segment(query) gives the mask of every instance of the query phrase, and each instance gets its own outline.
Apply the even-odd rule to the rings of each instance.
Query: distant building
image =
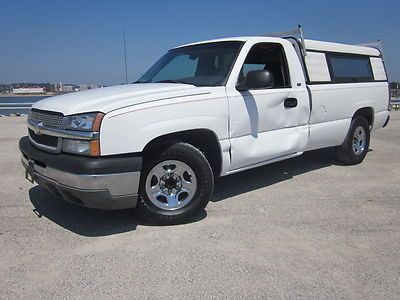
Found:
[[[89,89],[89,85],[85,84],[80,84],[79,89],[81,91],[88,90]]]
[[[61,87],[61,91],[64,92],[73,92],[74,90],[74,86],[70,85],[62,85]]]
[[[85,90],[98,88],[98,86],[93,84],[80,84],[79,89],[80,91],[84,91]]]
[[[98,88],[98,85],[92,84],[82,84],[78,85],[74,84],[63,84],[61,81],[60,83],[55,85],[55,90],[59,92],[60,93],[65,93],[81,91]]]
[[[56,84],[55,88],[57,92],[63,93],[74,92],[76,87],[72,84],[64,84],[61,82],[58,84]]]
[[[13,93],[16,94],[41,94],[45,92],[45,89],[42,87],[31,87],[27,88],[13,88]]]

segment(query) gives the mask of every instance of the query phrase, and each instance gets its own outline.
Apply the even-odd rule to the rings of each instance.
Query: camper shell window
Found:
[[[326,55],[330,73],[331,77],[333,83],[348,83],[365,82],[369,82],[374,81],[374,78],[370,61],[370,58],[367,56],[344,54],[336,54],[330,53]]]

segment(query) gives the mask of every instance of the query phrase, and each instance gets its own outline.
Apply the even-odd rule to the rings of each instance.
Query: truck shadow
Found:
[[[86,208],[71,204],[58,198],[40,186],[35,186],[29,190],[29,194],[30,200],[34,207],[35,214],[40,218],[45,217],[62,227],[68,230],[83,236],[106,236],[135,230],[139,222],[131,210],[106,211]]]
[[[254,190],[261,188],[270,186],[283,181],[288,180],[298,175],[333,165],[341,165],[335,159],[335,153],[333,148],[328,148],[307,152],[298,157],[278,162],[268,165],[252,169],[223,177],[217,178],[212,202],[216,202]]]
[[[85,208],[60,200],[43,188],[36,186],[30,189],[29,194],[31,202],[35,208],[34,211],[39,218],[43,216],[64,228],[79,235],[90,237],[105,236],[117,234],[136,230],[137,225],[152,226],[152,224],[145,223],[138,217],[132,209],[113,211],[107,211]],[[325,149],[308,152],[299,157],[246,171],[217,179],[213,198],[211,202],[217,202],[228,199],[231,197],[269,186],[292,178],[298,175],[315,170],[330,166],[335,164],[333,149]],[[206,217],[207,213],[203,210],[191,223],[200,221]]]
[[[133,209],[116,210],[112,211],[92,209],[78,206],[64,201],[58,198],[40,186],[35,186],[29,190],[29,194],[30,200],[34,207],[33,212],[40,218],[45,217],[58,225],[70,231],[83,236],[90,237],[108,236],[136,230],[138,225],[151,226],[156,226],[142,220],[138,217]],[[204,209],[191,223],[200,221],[206,217],[207,213]]]

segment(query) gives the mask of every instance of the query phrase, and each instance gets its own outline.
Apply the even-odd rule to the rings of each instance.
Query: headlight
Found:
[[[90,150],[89,141],[78,140],[64,139],[63,141],[63,145],[62,149],[64,153],[65,152],[77,154],[88,155],[90,154]]]
[[[65,129],[71,130],[82,131],[99,132],[102,119],[103,119],[104,115],[103,113],[83,113],[85,114],[80,114],[68,116],[64,117],[64,125]],[[100,142],[98,139],[92,140],[86,140],[63,138],[62,151],[65,152],[75,154],[91,156],[100,156]]]
[[[99,140],[94,140],[90,141],[82,140],[64,139],[63,142],[62,147],[62,151],[65,152],[75,154],[91,156],[99,156],[100,154],[100,145]]]
[[[101,122],[104,115],[103,113],[87,113],[83,114],[73,115],[65,117],[65,129],[75,130],[86,131],[99,131]]]

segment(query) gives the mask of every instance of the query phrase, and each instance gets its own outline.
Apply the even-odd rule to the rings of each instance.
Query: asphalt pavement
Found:
[[[0,299],[72,298],[97,299],[121,298],[140,299],[257,299],[277,298],[292,299],[400,299],[400,112],[393,112],[389,126],[372,134],[370,151],[362,165],[344,166],[337,163],[331,149],[313,151],[296,158],[222,178],[217,181],[213,200],[195,221],[177,226],[152,226],[144,224],[132,210],[118,211],[102,211],[82,208],[61,201],[43,189],[24,180],[17,140],[27,132],[24,117],[0,117],[0,236]]]

